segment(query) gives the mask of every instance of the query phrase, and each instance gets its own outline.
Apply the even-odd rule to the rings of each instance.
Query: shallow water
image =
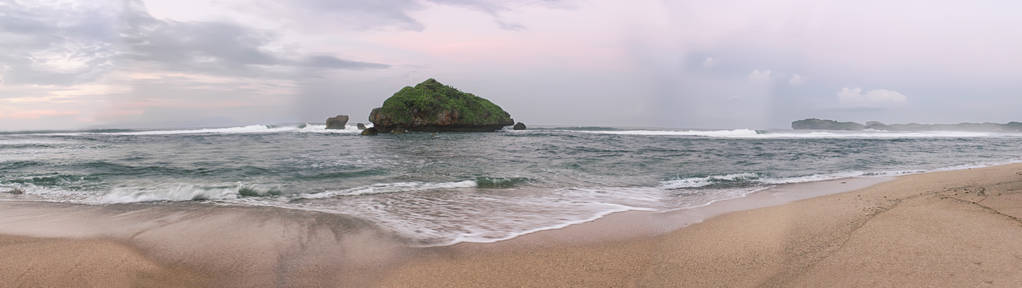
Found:
[[[16,188],[27,192],[23,195],[0,194],[5,198],[99,204],[153,201],[204,201],[242,205],[273,206],[350,215],[368,220],[423,245],[495,241],[528,232],[590,220],[612,212],[631,210],[657,211],[700,206],[718,200],[740,197],[773,185],[862,176],[883,176],[1022,161],[1022,134],[962,132],[904,132],[860,131],[852,133],[827,131],[686,130],[622,129],[591,127],[546,128],[490,133],[419,133],[360,137],[356,129],[326,130],[320,125],[251,126],[229,128],[151,131],[128,130],[12,132],[0,133],[0,192]]]

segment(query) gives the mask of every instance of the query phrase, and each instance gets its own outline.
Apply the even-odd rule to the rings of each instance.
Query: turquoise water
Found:
[[[415,133],[403,135],[357,136],[357,130],[324,130],[321,125],[252,126],[230,128],[152,131],[129,130],[13,132],[0,133],[0,192],[18,188],[25,194],[0,193],[0,198],[107,205],[113,203],[196,201],[235,205],[256,205],[320,211],[363,218],[423,245],[441,245],[465,241],[486,242],[509,238],[522,233],[590,220],[615,211],[679,209],[742,196],[774,185],[849,177],[893,175],[1022,161],[1022,135],[966,132],[863,132],[719,130],[713,131],[560,127],[490,133]]]

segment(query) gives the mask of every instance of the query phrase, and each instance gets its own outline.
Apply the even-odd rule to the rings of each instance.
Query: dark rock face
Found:
[[[345,126],[349,119],[349,115],[339,115],[337,116],[328,118],[326,121],[326,129],[345,129]]]
[[[361,133],[361,135],[366,136],[370,136],[377,135],[378,133],[377,129],[375,127],[371,127],[371,128],[364,129]]]
[[[863,124],[852,122],[840,122],[832,120],[824,120],[812,118],[792,122],[792,129],[799,130],[862,130],[866,128]]]
[[[443,132],[489,132],[498,130],[514,123],[509,114],[495,104],[485,99],[469,93],[465,93],[432,79],[429,79],[413,87],[405,87],[386,100],[381,107],[373,109],[368,118],[379,132],[408,131]]]
[[[518,122],[513,126],[513,130],[526,130],[526,128],[527,128],[525,124],[521,122]]]
[[[357,123],[357,129],[361,130],[365,130],[366,128],[365,124],[361,123]]]

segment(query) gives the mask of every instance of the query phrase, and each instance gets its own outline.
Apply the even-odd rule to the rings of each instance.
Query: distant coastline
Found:
[[[853,122],[845,122],[823,119],[810,118],[791,122],[791,127],[795,130],[847,130],[851,131],[866,130],[907,131],[957,131],[980,132],[1022,132],[1022,122],[996,123],[972,123],[966,122],[954,124],[921,124],[917,123],[897,124],[887,124],[876,121],[869,121],[864,124]]]

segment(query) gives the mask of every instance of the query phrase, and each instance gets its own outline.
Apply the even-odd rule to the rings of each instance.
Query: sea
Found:
[[[204,205],[265,206],[330,213],[364,219],[419,246],[439,246],[465,242],[494,242],[533,232],[589,221],[620,211],[668,211],[712,205],[716,201],[738,198],[780,185],[855,177],[881,177],[1022,162],[1022,134],[942,131],[900,132],[876,131],[706,130],[587,127],[543,127],[520,131],[505,130],[491,133],[411,133],[399,135],[360,136],[358,129],[326,130],[324,125],[294,124],[172,130],[107,130],[0,132],[0,200],[60,202],[88,205],[159,205],[186,202]]]

